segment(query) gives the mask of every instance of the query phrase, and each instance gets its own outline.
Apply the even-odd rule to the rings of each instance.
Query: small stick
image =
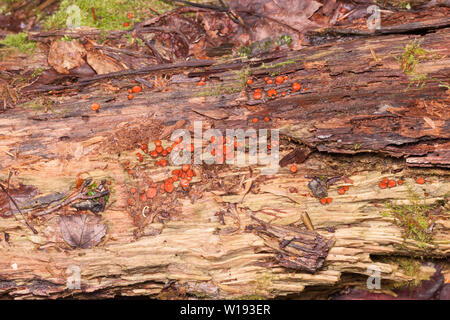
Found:
[[[16,202],[8,192],[6,188],[0,182],[0,186],[1,188],[12,202],[24,219],[25,223],[30,229],[34,234],[38,234],[38,231],[32,226],[31,226],[23,213],[20,209]],[[15,217],[14,213],[12,213],[14,217]]]
[[[165,63],[169,62],[168,61],[164,59],[161,55],[151,43],[151,42],[146,40],[140,33],[137,33],[137,35],[144,43],[150,50],[153,54],[157,60],[159,64]]]
[[[314,228],[310,219],[309,214],[308,216],[307,212],[303,212],[301,215],[302,220],[308,230],[313,231],[314,231]]]
[[[13,174],[13,173],[12,169],[9,173],[7,181],[7,188],[5,189],[9,190],[10,184],[10,180]]]
[[[153,89],[153,85],[144,79],[139,77],[136,77],[135,80],[143,85],[144,85],[151,89],[152,87]]]
[[[97,21],[97,18],[95,12],[95,8],[93,7],[91,7],[91,11],[93,16],[94,21]]]
[[[376,63],[377,62],[379,61],[379,60],[374,51],[370,46],[369,49]]]
[[[65,200],[59,204],[55,206],[39,212],[34,213],[33,216],[39,216],[46,215],[60,209],[61,208],[77,200],[89,200],[96,199],[109,194],[108,190],[101,192],[92,196],[88,196],[85,191],[85,189],[92,181],[92,179],[87,179],[87,180],[83,182],[82,186],[80,188],[74,195],[70,196]]]
[[[217,6],[213,5],[197,3],[192,2],[183,0],[169,0],[172,2],[178,3],[182,3],[193,7],[197,7],[200,8],[213,10],[219,12],[227,12],[229,9],[226,7]]]

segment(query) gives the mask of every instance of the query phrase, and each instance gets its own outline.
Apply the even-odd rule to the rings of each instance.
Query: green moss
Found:
[[[237,49],[237,54],[244,58],[249,58],[252,56],[262,53],[270,51],[275,48],[281,46],[285,45],[289,46],[292,42],[292,37],[289,35],[282,35],[274,39],[267,39],[259,41],[254,42],[248,46],[242,46]]]
[[[69,42],[73,40],[73,38],[69,37],[71,36],[65,35],[59,40]]]
[[[51,113],[55,113],[54,106],[54,102],[51,100],[47,98],[41,97],[38,98],[33,100],[29,102],[22,104],[23,107],[30,110],[34,111],[36,115],[37,114],[46,113],[50,111]]]
[[[396,58],[399,62],[402,70],[409,78],[409,82],[408,86],[406,90],[410,88],[414,84],[418,87],[423,88],[428,80],[428,75],[416,72],[416,68],[419,63],[426,60],[436,59],[440,58],[440,56],[422,48],[420,45],[420,41],[414,40],[407,44],[402,54]]]
[[[239,82],[233,85],[229,85],[225,86],[226,85],[220,84],[218,85],[213,87],[207,88],[194,94],[194,96],[198,97],[217,96],[221,95],[222,94],[231,94],[239,92],[243,89],[243,85]]]
[[[37,77],[41,75],[43,73],[44,69],[40,67],[39,67],[35,69],[32,75],[33,78]]]
[[[450,90],[450,85],[449,83],[438,80],[439,84],[439,87],[443,87],[447,89],[448,90]]]
[[[44,22],[44,26],[48,29],[55,28],[66,28],[68,19],[71,12],[70,6],[75,5],[80,9],[80,22],[81,26],[85,26],[94,27],[103,30],[116,30],[130,28],[122,26],[126,22],[132,24],[143,20],[154,15],[153,11],[160,13],[173,9],[176,6],[160,0],[151,0],[147,1],[141,0],[62,0],[57,11]],[[94,8],[97,19],[95,21],[91,9]],[[127,13],[133,13],[133,19],[129,19]],[[74,10],[71,11],[73,15]]]
[[[288,59],[288,60],[280,62],[275,64],[269,65],[264,64],[264,63],[258,68],[263,69],[272,69],[274,70],[269,73],[270,76],[275,76],[279,75],[283,73],[283,67],[290,64],[295,63],[295,61],[291,59]]]
[[[406,1],[392,0],[375,0],[375,3],[380,5],[384,7],[391,7],[396,8],[409,10],[412,8],[417,6],[426,4],[429,0],[410,0]]]
[[[145,46],[145,45],[142,39],[135,37],[134,38],[131,34],[127,34],[125,37],[127,38],[127,45],[130,46],[134,44],[135,43],[137,43],[137,45],[142,47]]]
[[[407,90],[413,85],[420,88],[421,89],[424,87],[428,79],[428,75],[426,74],[414,74],[409,77],[409,83],[406,89]]]
[[[386,204],[386,207],[390,210],[387,212],[383,212],[383,216],[390,216],[394,218],[395,224],[402,228],[404,239],[408,238],[417,241],[420,247],[426,247],[425,244],[432,242],[432,233],[428,231],[428,221],[427,212],[434,208],[440,204],[426,204],[424,199],[421,200],[412,190],[409,190],[410,195],[409,204],[403,204],[399,205],[391,203]]]
[[[420,43],[418,40],[414,40],[407,44],[401,56],[397,57],[397,60],[400,62],[402,71],[406,74],[412,74],[415,70],[415,68],[419,62],[424,60],[429,55],[428,51],[420,47]]]
[[[0,40],[0,43],[10,49],[22,51],[20,52],[24,53],[33,53],[35,49],[35,42],[31,41],[28,40],[28,37],[26,33],[19,33],[15,34],[9,34],[2,40]]]
[[[237,51],[238,55],[245,58],[251,57],[250,56],[252,52],[252,48],[249,46],[242,46],[237,49]]]
[[[394,257],[386,256],[377,258],[376,260],[386,264],[397,265],[400,271],[407,276],[413,278],[409,281],[392,282],[382,285],[387,289],[400,289],[406,287],[412,288],[419,286],[423,280],[428,280],[431,274],[426,273],[421,270],[421,262],[422,258],[406,257]]]
[[[407,257],[399,257],[397,258],[396,258],[395,262],[397,262],[399,266],[407,276],[413,277],[417,277],[420,272],[420,268],[421,266],[420,262],[416,259],[411,258]]]
[[[245,67],[247,68],[244,68],[234,72],[240,84],[239,83],[239,87],[241,88],[241,91],[245,86],[250,74],[251,74],[251,70],[250,67]]]

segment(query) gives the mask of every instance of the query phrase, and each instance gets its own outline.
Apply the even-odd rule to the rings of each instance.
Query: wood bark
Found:
[[[76,190],[77,177],[110,180],[111,196],[101,219],[108,227],[107,235],[100,244],[90,249],[71,248],[61,237],[58,215],[72,213],[68,207],[30,221],[39,233],[34,235],[17,215],[0,218],[0,296],[17,298],[98,297],[122,295],[170,298],[189,295],[200,298],[277,297],[291,295],[307,297],[309,291],[326,287],[332,291],[369,274],[368,267],[375,265],[381,270],[382,281],[407,281],[413,278],[396,264],[378,261],[375,257],[392,255],[443,258],[450,254],[448,210],[433,218],[432,242],[424,244],[404,236],[404,230],[395,224],[393,216],[385,215],[387,202],[409,203],[411,191],[423,197],[428,204],[440,201],[448,204],[450,152],[449,90],[439,85],[448,81],[450,73],[450,29],[441,29],[421,36],[421,47],[432,52],[434,58],[422,61],[416,71],[428,75],[424,87],[417,87],[401,69],[397,59],[415,35],[381,35],[325,44],[287,53],[279,53],[246,61],[155,67],[136,74],[145,75],[172,74],[171,80],[165,87],[145,90],[129,102],[126,91],[133,83],[133,75],[123,73],[113,77],[99,76],[92,82],[58,87],[44,97],[53,101],[49,108],[33,109],[23,105],[2,113],[0,119],[0,178],[5,182],[12,171],[10,191],[30,188],[32,195]],[[301,146],[313,152],[294,175],[284,166],[274,175],[261,175],[259,166],[241,168],[233,166],[194,166],[198,174],[192,181],[192,191],[159,196],[155,204],[168,215],[148,223],[138,222],[127,204],[129,187],[140,183],[141,174],[161,182],[176,167],[156,168],[153,159],[147,156],[141,164],[135,159],[141,143],[169,137],[175,128],[193,129],[194,120],[202,120],[204,128],[256,128],[281,129],[281,157]],[[311,195],[307,185],[310,177],[347,175],[353,182],[345,196],[336,192],[342,181],[329,187],[328,194],[335,199],[326,207]],[[308,235],[320,244],[324,262],[306,270],[296,269],[288,256],[299,257],[295,241],[302,250],[311,244]],[[253,100],[253,89],[266,86],[263,77],[276,74],[288,75],[288,80],[277,87],[277,98]],[[67,268],[78,265],[81,272],[81,289],[67,290]],[[384,178],[402,179],[404,184],[388,190],[378,189],[378,182]],[[306,211],[316,231],[307,231],[301,216]],[[302,91],[282,96],[296,81],[302,84]],[[197,86],[198,76],[208,75],[207,86]],[[100,113],[93,113],[89,107],[94,101],[101,105]],[[255,80],[250,87],[242,83],[243,74]],[[419,175],[428,182],[422,186],[415,183]],[[11,66],[18,57],[7,57],[5,64]],[[129,163],[136,175],[129,175],[125,163]],[[433,272],[422,266],[424,273]],[[329,243],[329,251],[322,249]]]

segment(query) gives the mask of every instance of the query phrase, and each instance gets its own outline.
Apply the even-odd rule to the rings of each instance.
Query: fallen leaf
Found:
[[[295,163],[300,164],[304,162],[311,152],[312,151],[308,148],[296,148],[281,159],[279,163],[280,166],[283,167],[289,164]]]
[[[60,216],[60,220],[59,225],[62,236],[66,243],[75,248],[91,248],[97,245],[105,235],[107,230],[106,225],[100,223],[101,217],[85,214],[73,214],[75,215]]]
[[[49,50],[48,58],[48,62],[58,73],[65,74],[69,74],[71,69],[79,67],[85,63],[84,56],[86,55],[86,51],[81,43],[76,40],[70,41],[57,41],[53,42]]]
[[[13,198],[20,207],[25,203],[37,195],[39,191],[35,187],[26,185],[20,185],[15,188],[10,187],[8,191],[9,195]],[[18,212],[17,210],[7,195],[0,188],[0,217],[8,217]]]
[[[172,133],[174,131],[181,128],[185,125],[186,121],[184,120],[179,120],[174,124],[169,126],[165,126],[161,134],[160,135],[161,138],[168,138]]]
[[[310,29],[319,27],[318,23],[308,19],[323,5],[315,0],[233,0],[230,4],[231,9],[238,13],[242,18],[249,31],[250,36],[253,41],[261,41],[269,39],[275,39],[280,36],[286,34],[292,35],[294,47],[302,41],[298,34]]]
[[[103,74],[120,71],[124,68],[119,62],[112,58],[104,54],[97,50],[89,50],[87,53],[87,61],[90,66],[99,74]]]
[[[211,110],[206,108],[194,107],[193,106],[192,111],[193,111],[204,116],[217,120],[220,120],[225,119],[229,117],[229,114],[226,112],[222,110],[216,109]]]

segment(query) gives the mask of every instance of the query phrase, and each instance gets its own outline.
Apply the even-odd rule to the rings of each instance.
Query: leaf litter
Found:
[[[93,247],[100,243],[104,236],[106,235],[107,229],[106,225],[101,223],[101,217],[88,214],[73,214],[75,215],[60,216],[59,221],[59,227],[64,241],[72,247],[85,249]]]

